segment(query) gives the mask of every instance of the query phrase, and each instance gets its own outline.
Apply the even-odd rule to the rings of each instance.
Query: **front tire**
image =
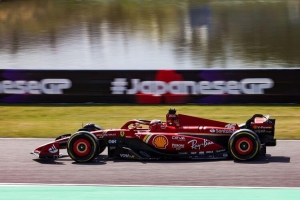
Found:
[[[261,144],[259,138],[256,133],[255,134],[252,130],[246,129],[242,129],[233,133],[229,139],[228,144],[229,149],[230,153],[235,160],[239,160],[243,161],[250,160],[257,156],[260,150],[261,146]]]
[[[67,147],[67,151],[69,155],[74,161],[82,163],[92,161],[98,154],[100,147],[98,140],[94,135],[89,132],[85,131],[79,131],[72,135],[68,141]]]

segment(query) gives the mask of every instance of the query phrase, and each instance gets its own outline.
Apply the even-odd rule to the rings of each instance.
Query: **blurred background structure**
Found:
[[[298,68],[300,63],[300,1],[296,0],[212,0],[208,1],[184,0],[171,0],[167,1],[147,0],[143,1],[127,0],[104,1],[100,0],[86,0],[82,1],[74,0],[24,0],[16,1],[11,0],[0,2],[0,69],[91,69],[96,70],[113,69],[190,69],[219,68],[223,69],[260,68]]]

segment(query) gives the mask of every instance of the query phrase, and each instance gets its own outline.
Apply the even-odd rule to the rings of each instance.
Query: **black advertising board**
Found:
[[[7,103],[11,104],[18,103],[104,103],[127,104],[184,104],[188,103],[201,104],[225,104],[262,103],[266,104],[271,103],[300,103],[300,69],[254,69],[252,70],[0,70],[0,103]]]

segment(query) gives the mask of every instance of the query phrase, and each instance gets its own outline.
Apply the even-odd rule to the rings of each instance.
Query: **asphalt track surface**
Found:
[[[112,185],[159,185],[182,186],[216,186],[261,187],[300,187],[300,141],[278,141],[277,147],[271,147],[267,148],[267,156],[258,158],[249,162],[235,162],[231,160],[195,161],[136,161],[106,160],[105,154],[97,157],[94,162],[90,163],[82,164],[75,163],[72,159],[66,156],[55,161],[41,160],[30,154],[37,146],[52,141],[52,139],[0,139],[0,149],[1,153],[0,170],[0,183],[23,183],[66,184],[89,184]],[[67,155],[66,149],[60,153]]]

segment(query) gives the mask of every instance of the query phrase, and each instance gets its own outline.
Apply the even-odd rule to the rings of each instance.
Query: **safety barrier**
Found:
[[[266,104],[273,103],[300,103],[300,69],[252,69],[247,70],[118,70],[120,71],[112,70],[0,70],[1,75],[0,80],[0,103],[102,103],[125,104],[184,104],[188,103],[201,104],[236,104],[251,103],[255,104],[262,103]]]

